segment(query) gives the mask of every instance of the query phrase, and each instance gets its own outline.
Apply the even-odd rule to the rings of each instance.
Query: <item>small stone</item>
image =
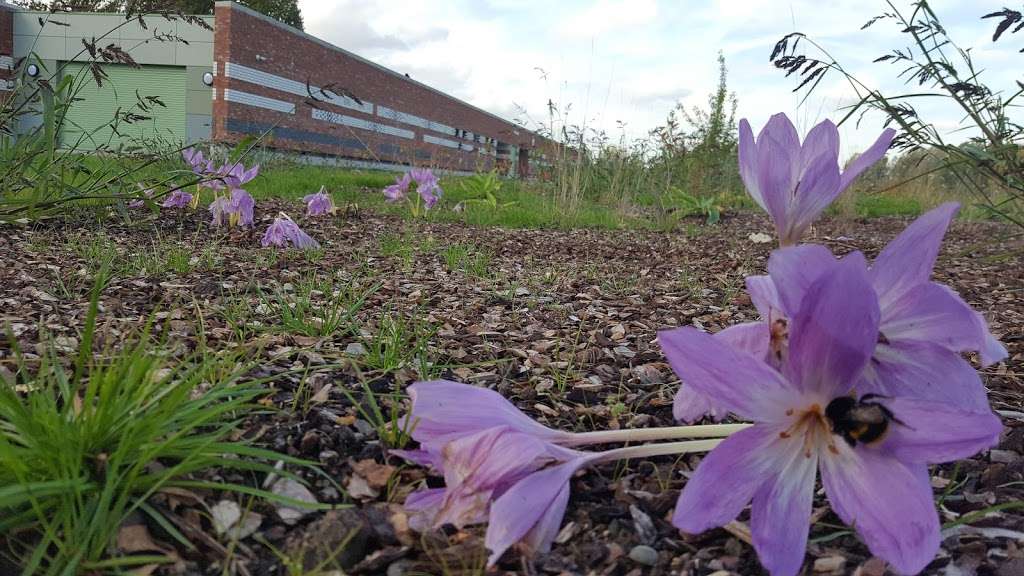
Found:
[[[355,343],[351,343],[346,347],[345,352],[347,355],[354,356],[360,356],[365,355],[367,351],[363,344],[357,342]]]
[[[846,558],[841,556],[831,556],[816,559],[813,566],[814,572],[821,573],[826,573],[839,571],[843,569],[846,562]]]
[[[652,547],[645,545],[639,545],[632,548],[629,553],[629,558],[639,564],[650,566],[655,566],[658,561],[658,552]]]
[[[274,494],[295,500],[312,504],[316,504],[317,500],[310,490],[298,482],[289,478],[281,478],[272,486],[271,490]],[[288,525],[294,525],[302,518],[309,514],[311,510],[307,508],[301,508],[284,505],[277,505],[276,511],[281,520]]]
[[[1009,450],[994,449],[989,451],[990,460],[995,463],[1011,464],[1021,459],[1021,455],[1013,451]]]
[[[305,454],[310,454],[319,448],[320,440],[319,436],[316,430],[308,430],[304,435],[300,443],[300,450]]]

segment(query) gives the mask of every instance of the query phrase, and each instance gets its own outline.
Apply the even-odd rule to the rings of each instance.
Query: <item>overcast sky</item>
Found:
[[[571,107],[569,122],[601,128],[617,138],[622,122],[629,137],[640,135],[661,124],[677,101],[689,106],[704,104],[717,81],[716,56],[721,49],[728,63],[730,89],[737,93],[740,117],[749,118],[756,132],[772,113],[783,111],[795,119],[802,131],[823,118],[839,119],[839,108],[850,101],[851,91],[836,77],[826,83],[802,106],[791,91],[795,84],[767,62],[773,44],[784,34],[795,30],[810,34],[865,83],[894,91],[900,89],[895,67],[870,62],[889,48],[907,44],[891,22],[881,22],[863,32],[859,28],[887,5],[881,0],[443,0],[299,0],[307,32],[507,118],[522,117],[521,107],[534,122],[546,120],[548,99]],[[988,70],[983,77],[995,86],[1011,89],[1024,61],[1024,33],[991,43],[994,20],[980,21],[980,15],[1001,9],[1006,0],[935,0],[931,2],[954,39],[964,47],[974,47],[975,60]],[[842,126],[844,156],[867,147],[882,126],[878,119],[857,126]],[[927,109],[935,122],[952,129],[961,118],[953,107]]]

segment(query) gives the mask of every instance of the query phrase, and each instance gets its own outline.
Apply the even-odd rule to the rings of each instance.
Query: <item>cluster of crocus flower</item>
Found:
[[[409,200],[412,213],[415,218],[421,214],[420,208],[423,207],[423,214],[435,206],[440,199],[443,192],[436,177],[430,169],[424,168],[414,168],[396,178],[396,182],[384,188],[383,193],[388,202],[396,202]],[[415,183],[415,195],[410,198],[409,189]]]
[[[733,415],[753,423],[729,429],[714,425],[576,434],[555,431],[535,423],[495,393],[448,383],[414,384],[409,424],[421,448],[400,454],[445,476],[445,487],[415,491],[406,503],[416,529],[488,521],[486,541],[492,565],[515,542],[534,552],[547,550],[556,534],[567,503],[570,477],[584,465],[621,458],[710,450],[682,490],[671,521],[683,531],[696,533],[731,522],[749,505],[751,537],[762,564],[774,575],[796,575],[803,563],[818,472],[833,511],[857,531],[870,550],[902,574],[920,573],[935,556],[941,539],[927,466],[971,456],[996,444],[1003,426],[990,407],[979,375],[960,354],[973,350],[986,366],[1007,355],[982,318],[950,288],[929,279],[944,234],[958,206],[946,203],[917,219],[870,263],[857,251],[838,259],[824,246],[798,243],[813,221],[857,175],[883,156],[893,136],[889,130],[841,174],[838,163],[838,131],[828,120],[813,128],[802,145],[788,117],[775,115],[755,141],[747,123],[741,122],[740,169],[751,196],[772,216],[781,245],[769,258],[767,275],[748,277],[747,288],[763,320],[734,326],[713,335],[689,327],[660,332],[657,339],[682,383],[673,411],[680,420]],[[600,442],[633,442],[682,437],[714,438],[733,433],[725,439],[639,445],[602,452],[580,451],[579,445]]]

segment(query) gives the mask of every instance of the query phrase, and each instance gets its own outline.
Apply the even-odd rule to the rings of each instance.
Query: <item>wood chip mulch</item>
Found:
[[[259,521],[233,546],[230,532],[218,536],[208,515],[194,513],[236,497],[214,492],[158,498],[157,506],[185,522],[195,550],[186,550],[152,524],[149,537],[176,551],[181,561],[156,573],[205,574],[287,574],[279,553],[310,569],[328,559],[326,568],[343,568],[346,574],[480,574],[486,558],[482,527],[419,535],[410,531],[400,503],[426,476],[389,455],[358,405],[366,383],[388,410],[394,393],[421,376],[422,365],[412,356],[387,372],[363,365],[366,343],[397,319],[404,322],[408,347],[423,343],[429,374],[495,388],[545,425],[579,431],[671,425],[671,400],[678,383],[654,340],[657,329],[691,325],[714,331],[758,317],[742,285],[746,275],[763,273],[772,245],[751,242],[750,234],[770,231],[766,218],[754,213],[729,214],[719,226],[684,225],[677,232],[516,230],[418,222],[351,210],[300,224],[325,245],[321,256],[261,249],[257,234],[209,231],[205,213],[183,216],[166,214],[131,225],[80,221],[0,228],[0,316],[29,358],[51,345],[70,354],[76,350],[96,258],[87,245],[98,235],[117,246],[120,262],[135,258],[136,266],[114,277],[102,295],[97,354],[133,337],[150,317],[172,353],[185,358],[201,338],[213,349],[241,349],[253,363],[252,377],[271,377],[264,403],[280,411],[253,417],[240,434],[263,446],[321,463],[323,475],[299,468],[317,502],[355,504],[346,509],[288,515],[267,502],[253,505]],[[983,371],[992,404],[1007,425],[999,448],[960,463],[933,467],[932,479],[944,524],[998,504],[1005,508],[945,530],[941,551],[925,574],[1014,576],[1024,574],[1024,350],[1024,240],[1008,227],[988,222],[956,222],[948,234],[934,274],[984,314],[1011,358]],[[679,490],[700,459],[694,456],[603,466],[574,478],[569,507],[553,552],[530,563],[508,553],[496,573],[628,575],[763,573],[748,541],[746,512],[735,524],[697,536],[682,535],[668,523]],[[274,331],[268,305],[255,290],[291,292],[312,274],[367,288],[380,284],[357,314],[358,333],[341,330],[328,337]],[[881,575],[887,570],[833,514],[822,493],[817,494],[806,573]],[[814,239],[840,253],[862,249],[870,259],[908,223],[906,219],[826,219],[813,229]],[[172,244],[191,258],[188,272],[141,270],[146,255]],[[443,253],[451,245],[465,246],[476,264],[448,266]],[[260,231],[280,208],[299,214],[299,206],[273,201],[260,203]],[[0,369],[11,369],[11,342],[0,336]],[[226,477],[222,481],[253,483],[253,479]]]

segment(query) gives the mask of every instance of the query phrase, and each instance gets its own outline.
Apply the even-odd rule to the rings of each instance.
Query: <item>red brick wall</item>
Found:
[[[13,12],[0,2],[0,56],[9,57],[13,55]],[[12,75],[12,71],[6,66],[0,66],[0,90],[7,88],[6,82]]]
[[[393,120],[376,114],[378,107],[385,107],[503,142],[529,148],[541,144],[533,133],[345,52],[329,47],[293,29],[271,22],[233,3],[218,2],[215,11],[215,58],[216,66],[213,138],[220,141],[235,141],[246,135],[273,127],[272,145],[284,149],[373,160],[468,170],[490,168],[496,161],[494,156],[477,152],[488,145],[438,131]],[[322,102],[311,105],[308,97],[226,76],[225,69],[227,61],[312,86],[335,86],[374,106],[370,113]],[[312,118],[314,107],[338,114],[412,131],[412,139],[369,131]],[[228,101],[224,97],[224,89],[266,97],[295,104],[295,113],[291,114]],[[472,152],[423,141],[424,134],[459,142],[474,148]]]

